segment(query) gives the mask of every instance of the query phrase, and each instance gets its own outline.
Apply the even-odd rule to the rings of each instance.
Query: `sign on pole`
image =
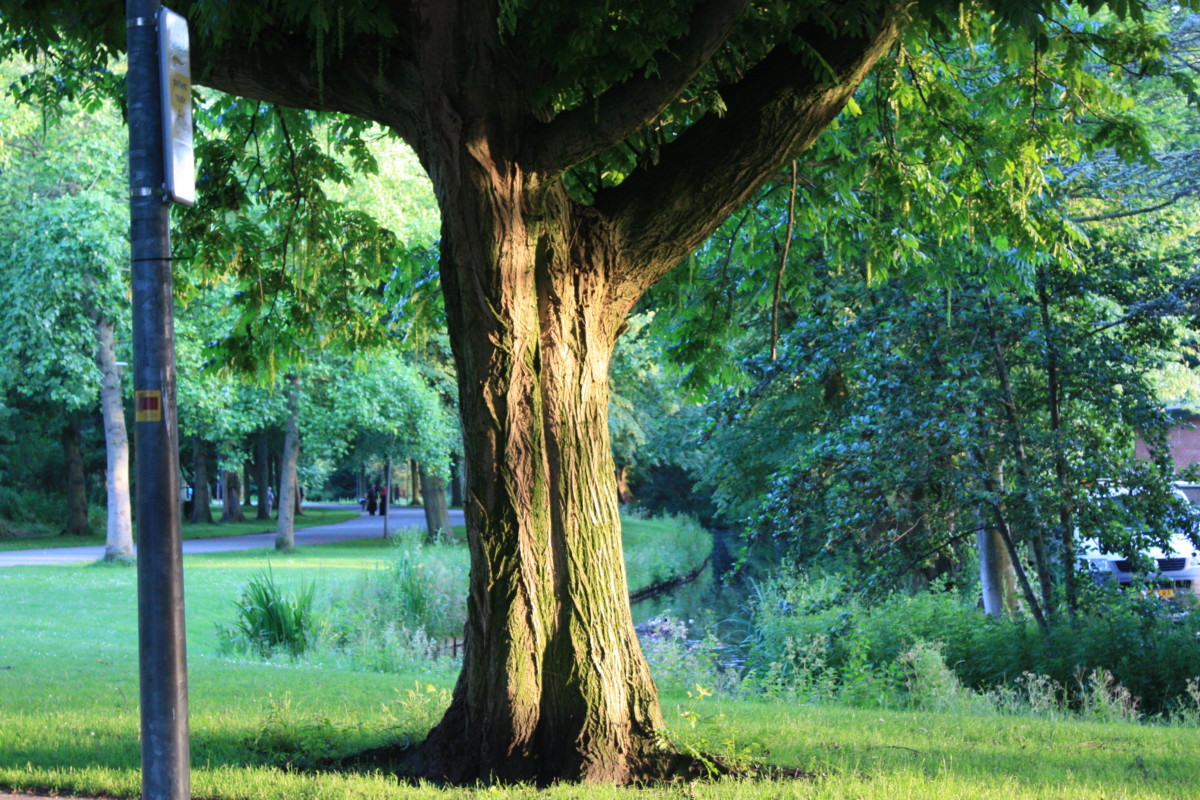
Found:
[[[193,122],[191,105],[190,46],[186,18],[164,7],[160,11],[158,28],[165,171],[165,189],[170,200],[191,207],[195,202]]]

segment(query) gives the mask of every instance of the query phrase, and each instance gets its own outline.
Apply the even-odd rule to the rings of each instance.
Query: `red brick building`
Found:
[[[1168,435],[1168,443],[1172,459],[1177,471],[1181,471],[1195,464],[1200,464],[1200,412],[1193,409],[1170,409],[1169,413],[1175,423]],[[1182,484],[1176,484],[1187,496],[1192,503],[1200,503],[1200,484]],[[1139,436],[1135,445],[1135,455],[1139,458],[1149,458],[1149,450],[1145,442]]]

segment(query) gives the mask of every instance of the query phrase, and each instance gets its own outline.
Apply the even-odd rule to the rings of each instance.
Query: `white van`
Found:
[[[1136,579],[1140,579],[1161,596],[1166,597],[1187,594],[1200,595],[1200,550],[1185,534],[1177,533],[1172,535],[1166,548],[1153,547],[1145,551],[1145,556],[1152,561],[1156,568],[1150,572],[1135,573],[1130,559],[1126,556],[1101,551],[1096,540],[1087,538],[1081,542],[1077,554],[1081,567],[1085,568],[1096,580],[1113,580],[1126,587]],[[1187,503],[1187,497],[1177,489],[1174,494]]]

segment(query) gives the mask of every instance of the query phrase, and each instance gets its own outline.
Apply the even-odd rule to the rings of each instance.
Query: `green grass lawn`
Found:
[[[682,742],[705,752],[752,755],[771,764],[806,770],[806,778],[670,785],[636,791],[643,798],[963,798],[1107,798],[1191,798],[1200,795],[1200,772],[1193,760],[1200,751],[1200,729],[988,715],[820,707],[770,700],[691,699],[673,689],[662,696],[667,723]],[[281,754],[292,754],[293,766],[393,741],[418,739],[444,708],[458,665],[445,657],[399,674],[355,670],[322,654],[298,663],[282,657],[269,662],[221,653],[217,626],[233,622],[233,603],[245,582],[268,565],[284,587],[312,579],[324,595],[360,579],[366,571],[384,569],[397,545],[376,539],[332,546],[302,547],[287,555],[264,550],[185,557],[193,796],[197,798],[360,800],[398,795],[473,800],[483,789],[403,788],[386,775],[289,770]],[[139,795],[135,568],[96,564],[0,569],[0,788],[128,798]],[[524,787],[488,788],[485,794],[502,798],[631,798],[631,789],[561,786],[538,792]],[[659,530],[645,541],[660,543],[671,535]]]
[[[275,521],[260,521],[252,518],[256,511],[249,508],[247,521],[239,523],[193,523],[185,521],[182,526],[183,539],[194,539],[232,536],[275,531]],[[106,541],[103,534],[88,536],[47,535],[0,538],[0,551],[103,545]],[[300,529],[341,522],[358,517],[358,511],[315,508],[306,508],[303,514],[295,518],[295,528]],[[220,509],[214,506],[214,516],[219,519]]]

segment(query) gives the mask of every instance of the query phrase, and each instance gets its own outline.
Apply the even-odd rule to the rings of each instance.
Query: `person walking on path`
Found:
[[[367,492],[367,510],[370,516],[374,516],[377,509],[377,501],[378,503],[377,493],[373,487]]]

